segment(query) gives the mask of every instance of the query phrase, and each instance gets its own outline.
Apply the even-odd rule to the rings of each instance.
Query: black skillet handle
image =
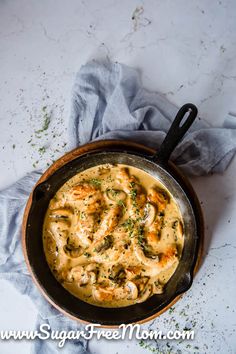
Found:
[[[158,151],[153,155],[152,159],[160,164],[164,164],[168,162],[171,154],[177,145],[181,140],[194,121],[197,115],[198,111],[195,105],[191,104],[192,103],[187,103],[181,107],[176,116],[169,130]],[[189,114],[184,123],[180,125],[181,121],[185,118],[186,114]]]

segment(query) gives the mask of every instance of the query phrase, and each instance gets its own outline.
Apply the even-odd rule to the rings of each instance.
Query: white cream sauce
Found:
[[[45,218],[43,232],[43,241],[46,258],[51,270],[58,281],[70,292],[75,296],[89,303],[105,307],[121,307],[144,301],[154,293],[162,293],[166,284],[175,271],[180,259],[184,243],[183,222],[179,207],[174,199],[162,184],[146,172],[134,167],[118,164],[120,165],[102,165],[91,168],[77,174],[63,185],[50,202]]]

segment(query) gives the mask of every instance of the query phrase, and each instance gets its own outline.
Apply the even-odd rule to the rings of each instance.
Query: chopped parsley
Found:
[[[137,196],[137,190],[135,189],[131,189],[130,194],[132,200],[135,201]]]
[[[96,178],[93,178],[88,181],[93,185],[97,187],[100,187],[102,182],[100,179]]]
[[[145,241],[144,231],[144,227],[143,226],[139,226],[138,229],[138,242],[141,247],[144,247],[145,243],[146,239]]]
[[[129,217],[123,224],[123,225],[126,229],[127,232],[129,232],[129,236],[132,237],[132,232],[133,234],[135,224],[135,220],[134,220]]]
[[[119,200],[118,199],[117,204],[123,208],[123,215],[125,213],[127,209],[126,210],[126,206],[125,203],[121,200]]]
[[[43,107],[43,111],[45,112],[44,117],[44,120],[42,128],[34,132],[37,134],[41,133],[47,130],[50,124],[51,120],[51,116],[47,113],[45,111],[46,109],[46,107]]]
[[[41,154],[45,153],[46,149],[44,145],[43,147],[39,148],[38,150],[40,154]]]

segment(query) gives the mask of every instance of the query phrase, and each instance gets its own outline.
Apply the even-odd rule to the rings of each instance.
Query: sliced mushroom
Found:
[[[84,266],[77,266],[73,268],[72,268],[69,273],[68,276],[68,280],[71,281],[76,281],[78,284],[79,285],[83,286],[89,284],[95,284],[97,280],[97,272],[96,270],[92,271],[88,271]]]
[[[128,292],[128,299],[129,299],[135,300],[138,296],[138,289],[134,282],[130,281],[128,281],[125,286],[125,288]]]
[[[93,272],[89,272],[90,279],[90,283],[93,284],[95,284],[97,281],[97,273]]]
[[[151,246],[148,245],[144,245],[143,250],[144,255],[148,258],[153,259],[155,259],[157,262],[159,259],[159,258],[158,254],[155,253]]]
[[[183,234],[183,224],[181,220],[180,219],[176,219],[174,222],[173,220],[172,227],[178,234],[182,236]]]
[[[77,267],[73,267],[68,274],[68,280],[71,281],[75,281],[80,285],[84,285],[88,284],[89,280],[89,275],[87,271],[85,270],[83,266],[75,266]]]
[[[71,210],[67,208],[59,208],[57,209],[53,209],[50,214],[49,216],[52,218],[60,218],[65,219],[63,218],[67,219],[72,216],[73,216],[73,214],[72,210]]]
[[[168,193],[168,192],[163,189],[157,187],[149,189],[151,190],[148,196],[148,200],[152,203],[158,206],[158,212],[163,212],[170,201],[170,197]]]
[[[111,272],[109,276],[109,280],[110,280],[114,283],[119,285],[123,283],[126,277],[126,274],[124,269],[122,265],[118,264],[114,265],[113,264]]]
[[[68,256],[71,258],[76,258],[80,256],[83,252],[83,251],[82,247],[78,246],[80,247],[73,247],[72,245],[68,244],[66,244],[63,248],[63,250],[66,254]]]
[[[156,280],[153,284],[153,293],[156,294],[162,294],[163,292],[163,286],[164,286],[160,281]]]
[[[145,265],[150,267],[154,269],[156,275],[160,273],[162,271],[167,269],[171,267],[176,260],[178,259],[177,254],[176,247],[173,246],[166,250],[167,251],[163,254],[158,254],[156,258],[154,259],[146,256],[143,250],[137,242],[134,245],[134,251],[136,256],[139,260],[139,261]]]
[[[106,191],[106,195],[109,200],[113,202],[124,202],[127,196],[127,195],[124,191],[116,189],[107,189]]]
[[[58,245],[59,246],[65,243],[65,241],[68,235],[70,224],[67,220],[61,219],[60,219],[50,223],[49,228],[49,229],[51,232],[52,236]]]
[[[68,274],[69,276],[68,270],[62,267],[61,267],[59,272],[58,269],[56,270],[57,278],[59,281],[60,282],[65,284],[68,283],[69,283],[73,282],[68,279]]]
[[[152,292],[152,285],[148,285],[143,292],[142,292],[137,300],[137,303],[140,303],[146,300],[151,296]]]
[[[153,247],[149,244],[148,243],[146,238],[143,234],[142,232],[141,232],[138,237],[137,248],[138,246],[140,247],[140,251],[142,251],[145,257],[158,260],[158,255],[154,252]],[[138,248],[137,251],[138,253]]]
[[[90,282],[91,284],[95,284],[97,281],[99,270],[96,263],[90,263],[86,268],[86,270],[89,274]]]
[[[144,222],[146,226],[150,226],[154,221],[156,217],[156,209],[154,205],[150,203],[147,203],[145,207],[145,211]]]
[[[141,276],[136,278],[134,278],[133,281],[136,285],[138,289],[139,293],[142,293],[145,289],[150,279],[150,277],[146,276]]]
[[[95,252],[100,253],[102,253],[113,246],[113,237],[112,235],[108,235],[98,244],[97,244],[95,248]]]

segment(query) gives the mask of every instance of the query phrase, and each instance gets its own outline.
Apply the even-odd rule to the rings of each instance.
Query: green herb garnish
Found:
[[[96,178],[93,178],[89,180],[90,183],[97,187],[100,187],[101,185],[101,180]]]
[[[41,129],[34,132],[37,134],[41,133],[47,130],[51,121],[51,116],[47,113],[45,113],[44,116],[44,120],[43,125]],[[44,110],[45,112],[46,107]]]
[[[135,220],[134,220],[129,217],[123,224],[123,225],[129,233],[129,236],[132,237],[132,232],[133,234],[135,224]]]

